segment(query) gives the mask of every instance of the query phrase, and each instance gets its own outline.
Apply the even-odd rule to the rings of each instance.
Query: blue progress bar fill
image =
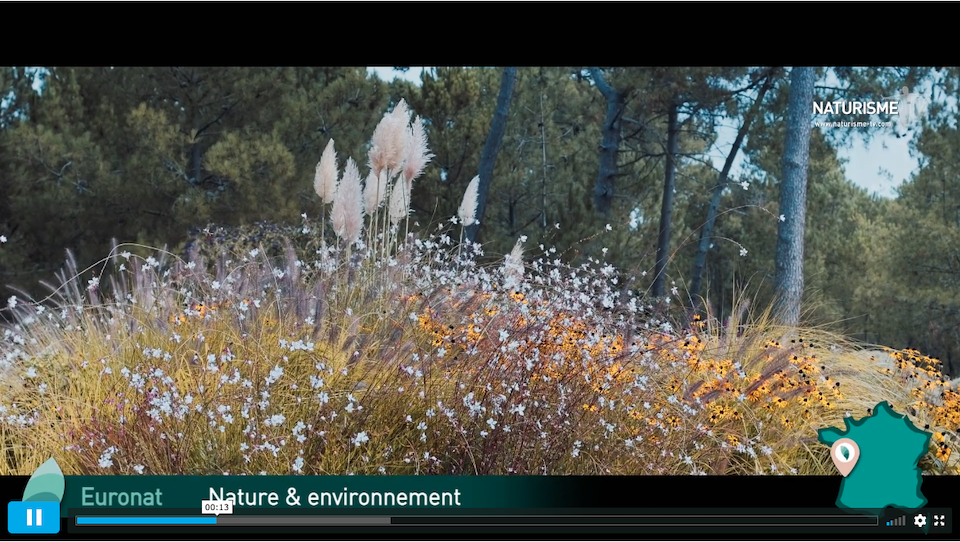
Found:
[[[178,517],[168,516],[151,517],[125,516],[76,516],[76,525],[109,525],[138,526],[175,525],[217,525],[217,520],[216,516],[182,516]]]

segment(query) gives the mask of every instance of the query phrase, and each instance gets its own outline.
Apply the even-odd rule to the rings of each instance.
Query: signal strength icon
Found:
[[[900,516],[900,517],[890,520],[886,522],[886,526],[905,526],[905,516]]]

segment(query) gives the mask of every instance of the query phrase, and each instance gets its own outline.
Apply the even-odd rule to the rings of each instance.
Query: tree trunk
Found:
[[[663,297],[665,293],[666,267],[669,257],[673,198],[675,190],[675,184],[678,120],[678,106],[675,102],[670,107],[668,114],[668,125],[665,173],[660,223],[655,270],[655,276],[652,291],[653,297]]]
[[[786,219],[779,223],[775,262],[776,266],[774,282],[776,304],[775,313],[784,325],[795,326],[799,324],[803,286],[803,260],[807,175],[811,129],[812,109],[815,69],[806,67],[794,67],[791,74],[782,176],[780,190],[780,213]]]
[[[465,229],[465,239],[471,242],[475,242],[478,229],[484,219],[484,214],[492,179],[494,168],[505,130],[509,110],[517,71],[517,67],[506,67],[503,72],[499,94],[489,133],[482,151],[479,167],[478,199],[476,214],[477,222]]]
[[[199,185],[201,181],[201,152],[199,140],[195,140],[191,148],[191,168],[190,181],[192,185]]]
[[[625,95],[606,83],[599,68],[593,67],[589,71],[598,89],[606,100],[607,106],[605,118],[602,130],[602,139],[599,158],[599,170],[595,188],[594,202],[596,210],[603,215],[608,214],[611,207],[614,193],[615,180],[618,170],[617,160],[622,135],[621,126],[621,120],[625,103]]]
[[[711,239],[723,192],[727,185],[729,172],[752,122],[760,108],[766,93],[772,84],[772,77],[768,76],[760,88],[756,100],[751,108],[746,114],[742,125],[736,137],[731,150],[726,159],[717,181],[710,204],[706,220],[702,230],[691,278],[690,294],[694,302],[694,312],[697,312],[702,305],[702,300],[699,296],[702,283],[702,278]]]

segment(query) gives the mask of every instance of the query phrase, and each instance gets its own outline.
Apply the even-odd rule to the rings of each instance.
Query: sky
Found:
[[[879,132],[867,143],[859,136],[852,137],[850,144],[837,149],[839,157],[846,162],[843,167],[847,178],[853,183],[881,196],[891,198],[896,196],[895,188],[918,171],[918,162],[910,153],[910,137],[896,138],[892,128],[878,128]],[[717,144],[711,153],[715,167],[721,167],[736,136],[737,125],[720,127]],[[391,68],[368,68],[383,80],[391,80],[397,77],[419,84],[421,72],[426,68],[414,67],[404,73],[396,71]],[[736,178],[743,163],[742,158],[734,162],[732,177]],[[824,128],[835,130],[842,130],[847,128]]]

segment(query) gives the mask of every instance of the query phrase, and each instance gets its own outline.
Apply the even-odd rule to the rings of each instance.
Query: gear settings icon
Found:
[[[922,514],[917,514],[914,519],[914,524],[918,527],[923,528],[926,524],[926,517]]]

